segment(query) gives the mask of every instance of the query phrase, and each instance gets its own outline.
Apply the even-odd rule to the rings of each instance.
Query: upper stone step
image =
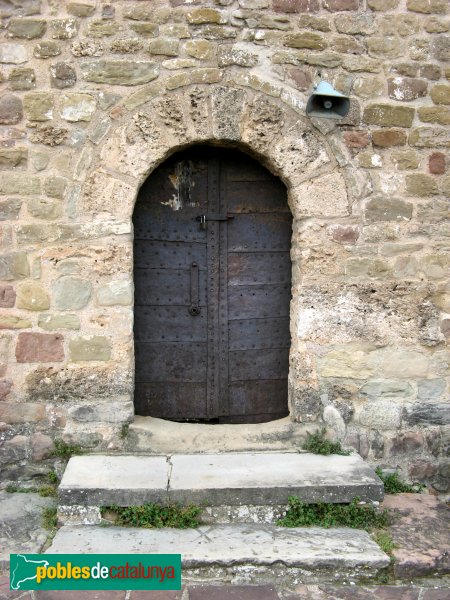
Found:
[[[289,496],[296,495],[305,502],[347,503],[357,496],[366,501],[380,501],[383,497],[383,484],[369,465],[357,454],[323,456],[305,453],[228,453],[224,454],[198,454],[162,456],[120,455],[88,455],[71,457],[59,487],[60,505],[105,506],[115,504],[123,506],[136,505],[146,502],[179,503],[204,503],[211,506],[276,505],[286,504]]]
[[[268,525],[247,524],[206,526],[194,529],[146,529],[88,526],[64,526],[57,533],[48,552],[53,554],[68,553],[112,553],[129,554],[178,553],[182,555],[182,570],[183,580],[229,581],[234,579],[254,583],[282,581],[284,585],[293,584],[303,581],[331,580],[374,576],[381,569],[389,565],[389,558],[364,531],[343,528],[323,529],[314,527],[289,529]]]

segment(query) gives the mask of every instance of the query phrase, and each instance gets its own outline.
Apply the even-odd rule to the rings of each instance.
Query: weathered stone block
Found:
[[[127,86],[144,84],[153,80],[158,76],[159,70],[158,66],[154,62],[134,61],[128,61],[122,60],[114,61],[100,60],[102,61],[85,62],[80,64],[81,71],[85,80],[97,83],[101,83]]]
[[[437,106],[435,107],[418,107],[418,113],[419,119],[424,122],[437,124],[442,125],[450,125],[450,109],[445,108],[442,106]]]
[[[95,38],[109,37],[115,34],[119,29],[119,24],[114,21],[96,20],[90,22],[88,28],[88,36]]]
[[[268,8],[269,6],[269,0],[239,0],[239,6],[244,9],[257,9]]]
[[[123,423],[130,422],[134,414],[134,407],[132,402],[110,402],[102,404],[98,403],[95,405],[90,404],[78,405],[70,408],[68,412],[70,418],[78,422],[82,422]]]
[[[23,329],[30,328],[32,325],[31,321],[17,316],[9,315],[0,316],[0,329]]]
[[[411,127],[414,117],[415,109],[410,107],[390,105],[386,104],[374,104],[366,107],[363,114],[363,121],[368,124],[395,127]]]
[[[344,179],[340,173],[333,173],[324,175],[318,180],[314,180],[299,185],[296,189],[294,202],[296,203],[300,215],[315,216],[342,216],[347,215],[349,211],[347,190]]]
[[[446,381],[443,379],[424,379],[418,381],[418,400],[435,400],[440,398],[444,394],[446,387]]]
[[[332,377],[358,379],[366,379],[374,375],[376,364],[376,359],[371,347],[347,347],[349,348],[336,349],[326,353],[324,356],[318,359],[320,377]]]
[[[17,424],[41,421],[45,419],[45,407],[43,404],[35,403],[14,403],[0,402],[0,421],[12,424]]]
[[[370,222],[383,221],[397,221],[412,219],[413,205],[410,203],[397,198],[372,197],[366,204],[364,212],[366,221]]]
[[[50,21],[50,25],[52,30],[52,39],[58,39],[64,40],[73,38],[77,35],[78,29],[78,20],[74,18],[68,18],[66,19],[57,19]]]
[[[357,159],[360,167],[365,168],[381,168],[383,165],[381,156],[379,154],[368,151],[359,153]]]
[[[153,55],[177,56],[179,52],[179,39],[159,38],[154,40],[150,40],[147,47],[149,53]]]
[[[407,150],[403,151],[392,152],[392,159],[396,165],[399,170],[417,169],[419,162],[419,158],[416,152],[412,150]]]
[[[29,276],[29,272],[28,260],[26,254],[22,252],[18,252],[14,253],[0,255],[0,280],[8,280],[21,279]]]
[[[401,423],[402,407],[396,404],[390,400],[386,401],[369,402],[364,405],[358,416],[358,420],[360,424],[372,429],[383,430],[391,430],[398,429]]]
[[[195,9],[187,13],[186,18],[188,23],[193,25],[210,24],[225,24],[228,20],[225,14],[218,10],[212,8],[203,8]]]
[[[12,94],[7,93],[0,96],[0,124],[6,125],[11,124],[17,124],[23,117],[23,111],[22,102],[20,98]]]
[[[431,47],[432,53],[434,58],[440,61],[445,62],[450,61],[450,36],[445,36],[441,35],[434,38]]]
[[[45,59],[57,56],[61,54],[61,49],[60,45],[56,42],[49,40],[44,40],[37,44],[34,48],[33,53],[36,58],[40,58]]]
[[[385,36],[381,37],[369,37],[366,42],[369,56],[378,58],[379,57],[385,59],[391,59],[399,57],[403,54],[404,50],[402,43],[397,36]]]
[[[369,35],[375,33],[376,29],[376,23],[373,15],[365,13],[367,14],[341,14],[336,16],[334,20],[335,25],[338,32],[353,35]]]
[[[442,105],[440,104],[449,105],[450,103],[450,85],[442,84],[437,84],[432,87],[430,94],[431,98],[435,104]]]
[[[59,334],[46,334],[29,332],[25,332],[19,334],[15,352],[17,362],[22,363],[49,362],[60,362],[64,360],[63,336]]]
[[[15,305],[16,293],[14,289],[11,285],[0,285],[0,308],[11,308]],[[1,340],[0,341],[0,349],[1,347]]]
[[[441,69],[438,65],[432,64],[421,65],[419,72],[419,76],[432,80],[439,80],[441,77]]]
[[[40,461],[51,456],[54,449],[54,446],[52,438],[42,433],[36,433],[31,436],[31,440],[32,458],[35,461]]]
[[[419,378],[427,375],[429,366],[429,361],[427,355],[418,351],[412,350],[404,350],[388,349],[383,352],[381,364],[381,372],[388,377],[393,377],[401,379],[413,378]]]
[[[424,197],[439,193],[438,190],[437,184],[434,178],[425,174],[417,173],[412,174],[407,174],[405,177],[406,189],[408,194],[415,196]]]
[[[429,14],[432,13],[441,13],[446,14],[448,6],[446,0],[407,0],[407,9],[414,12]]]
[[[101,336],[85,336],[87,337],[74,338],[69,342],[70,358],[72,362],[97,361],[108,361],[111,356],[111,343],[108,338]]]
[[[55,219],[61,216],[63,211],[61,203],[47,198],[33,198],[27,201],[27,209],[30,214],[35,218],[42,219]]]
[[[44,287],[40,284],[35,282],[23,282],[18,285],[16,289],[17,291],[17,308],[35,311],[47,310],[50,306],[50,299],[48,294]]]
[[[430,480],[435,476],[438,470],[438,466],[426,460],[418,459],[410,464],[408,468],[408,474],[413,480],[421,482]]]
[[[54,64],[50,68],[50,83],[52,88],[63,89],[74,86],[77,80],[76,73],[75,69],[67,63],[62,62]]]
[[[338,224],[330,226],[327,230],[331,236],[334,241],[343,244],[354,244],[358,239],[360,234],[360,230],[358,226],[351,226],[353,225],[346,226]]]
[[[58,310],[77,310],[85,307],[90,300],[92,289],[92,284],[87,280],[72,276],[63,276],[54,283],[53,287],[53,291],[55,306]]]
[[[275,12],[288,13],[314,13],[319,11],[320,7],[318,0],[272,0],[272,7]]]
[[[444,278],[448,276],[448,265],[449,263],[448,256],[443,254],[432,254],[425,257],[421,260],[421,268],[423,272],[428,278],[433,279],[440,279]],[[448,205],[447,207],[447,212],[448,210]],[[447,213],[447,218],[448,216],[448,211]]]
[[[331,31],[330,23],[328,18],[320,17],[315,16],[310,14],[302,14],[299,19],[299,27],[302,29],[312,29],[320,31],[327,32]]]
[[[450,425],[450,404],[446,402],[438,403],[430,403],[417,403],[407,406],[405,412],[405,420],[408,425]]]
[[[0,148],[0,169],[13,169],[19,167],[26,167],[28,160],[28,148],[14,147],[16,148]],[[9,217],[6,215],[15,213],[14,203],[20,202],[17,199],[0,202],[0,220],[4,220],[7,218],[17,218],[13,216]]]
[[[413,388],[409,382],[399,380],[385,379],[380,380],[372,380],[362,386],[359,392],[362,396],[375,400],[390,398],[406,398],[411,397],[414,393]]]
[[[133,300],[133,292],[131,283],[128,281],[113,281],[98,288],[97,293],[97,304],[100,306],[113,306],[118,305],[127,306],[131,304]]]
[[[424,96],[427,94],[428,84],[426,80],[407,77],[388,78],[388,93],[391,98],[401,101],[411,101]]]
[[[50,176],[45,179],[44,184],[44,190],[46,194],[52,198],[63,199],[65,192],[68,182],[65,177],[57,176]]]
[[[219,46],[218,55],[219,66],[223,67],[232,65],[236,65],[244,67],[251,67],[256,65],[259,61],[258,55],[241,48],[225,45],[223,46]]]
[[[90,94],[80,93],[71,93],[62,95],[60,101],[60,114],[63,119],[69,122],[90,121],[96,109],[96,102],[95,97]]]
[[[76,330],[80,329],[80,321],[78,316],[74,314],[40,314],[38,321],[38,326],[43,329],[50,331],[62,329],[72,330]]]
[[[46,31],[47,25],[46,21],[42,19],[22,18],[13,18],[9,20],[8,29],[9,36],[20,38],[29,39],[33,39],[42,37]]]
[[[385,130],[377,130],[372,132],[372,140],[374,145],[382,147],[402,146],[406,144],[407,138],[407,134],[403,130],[395,129],[389,129]]]
[[[389,441],[387,451],[390,456],[406,455],[421,450],[424,444],[424,438],[421,432],[404,432],[396,435]]]
[[[52,93],[42,92],[32,92],[24,96],[24,108],[25,116],[31,121],[46,121],[53,118],[53,113],[54,99]]]
[[[9,43],[2,43],[0,46],[0,63],[9,64],[21,64],[28,61],[28,54],[27,50],[24,45]]]
[[[90,4],[82,2],[69,2],[66,7],[68,13],[73,15],[77,17],[89,17],[93,15],[95,11],[95,4]]]
[[[321,50],[325,49],[328,45],[325,37],[317,33],[311,32],[303,32],[287,35],[284,41],[284,45],[289,47],[301,49]]]
[[[412,130],[409,137],[409,144],[413,146],[425,148],[446,147],[450,147],[450,133],[448,129],[427,127],[419,127],[419,128]]]
[[[41,143],[52,147],[63,144],[67,138],[69,133],[67,129],[46,124],[38,127],[30,136],[31,141],[35,143]]]
[[[17,194],[30,195],[39,194],[41,189],[39,178],[23,173],[7,172],[9,173],[4,173],[0,181],[0,193],[7,194]]]
[[[17,91],[25,91],[30,90],[34,88],[36,84],[36,80],[35,71],[30,68],[17,68],[12,70],[8,78],[11,89]]]
[[[194,40],[186,42],[184,49],[188,55],[201,60],[212,60],[216,54],[217,45],[207,40]]]
[[[347,259],[345,266],[345,273],[350,277],[366,277],[376,279],[383,279],[391,275],[390,265],[385,261],[380,259],[358,258]]]

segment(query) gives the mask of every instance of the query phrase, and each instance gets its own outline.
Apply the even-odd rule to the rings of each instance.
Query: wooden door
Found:
[[[187,420],[238,423],[264,422],[288,415],[287,396],[288,359],[290,345],[289,312],[291,293],[291,273],[290,250],[292,219],[287,204],[286,190],[283,184],[256,161],[237,151],[200,147],[177,154],[155,171],[141,188],[134,213],[135,309],[135,354],[136,358],[135,413],[179,421]]]

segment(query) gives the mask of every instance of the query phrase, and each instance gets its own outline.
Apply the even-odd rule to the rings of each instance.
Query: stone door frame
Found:
[[[308,251],[308,235],[304,230],[304,223],[316,220],[318,228],[331,218],[348,220],[351,203],[357,204],[364,194],[364,185],[351,170],[346,149],[341,140],[335,123],[322,119],[314,122],[304,117],[304,107],[300,98],[273,85],[262,86],[253,82],[242,85],[233,84],[184,85],[171,90],[163,89],[161,84],[151,84],[125,98],[113,110],[113,124],[99,143],[99,152],[94,155],[90,147],[80,155],[80,166],[89,165],[87,178],[81,190],[78,212],[80,220],[87,223],[101,219],[105,237],[120,236],[120,242],[130,249],[129,278],[133,277],[132,250],[133,246],[132,217],[135,201],[140,188],[151,172],[175,152],[197,144],[207,144],[234,147],[256,158],[271,172],[282,180],[287,189],[288,203],[293,216],[293,229],[291,253],[292,269],[291,338],[289,381],[289,407],[291,420],[302,422],[317,421],[322,413],[313,349],[309,350],[307,337],[303,336],[301,322],[308,315],[299,298],[302,284],[302,258]],[[134,365],[133,342],[133,308],[128,313],[127,337],[123,339],[117,369],[126,369],[130,384],[130,396],[125,400],[128,407],[132,406]]]

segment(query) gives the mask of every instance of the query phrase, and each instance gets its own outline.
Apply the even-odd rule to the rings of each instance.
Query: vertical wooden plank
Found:
[[[228,329],[228,246],[227,242],[228,236],[228,228],[233,226],[233,221],[220,221],[220,252],[219,275],[219,334],[220,338],[219,343],[220,375],[219,416],[229,415],[229,370],[228,366],[229,354]],[[219,212],[226,215],[228,208],[228,201],[226,192],[227,188],[227,169],[230,161],[222,160],[220,166]]]
[[[207,302],[207,332],[208,336],[207,351],[207,410],[209,418],[217,417],[219,410],[220,373],[219,346],[220,342],[219,315],[220,280],[219,276],[220,254],[220,245],[219,222],[215,221],[207,221],[207,265],[208,279]],[[220,169],[219,160],[214,158],[208,161],[207,212],[215,213],[219,211],[219,179]]]

